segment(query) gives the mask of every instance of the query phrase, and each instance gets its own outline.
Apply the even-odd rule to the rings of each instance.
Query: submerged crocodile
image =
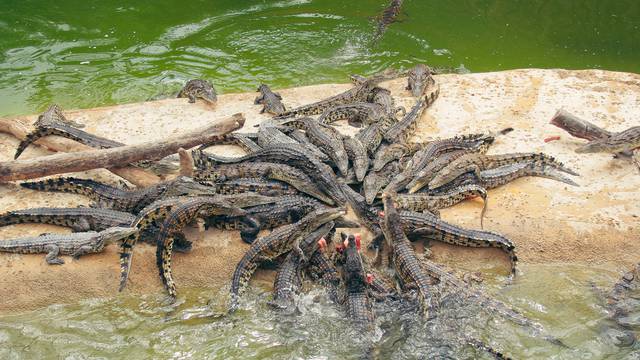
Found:
[[[394,22],[400,13],[403,1],[404,0],[392,0],[389,6],[384,9],[377,22],[376,27],[376,31],[373,38],[375,42],[381,39],[389,25]]]
[[[137,190],[124,190],[92,180],[69,177],[52,178],[41,181],[19,183],[22,187],[35,190],[73,193],[83,195],[92,199],[97,207],[104,207],[132,213],[137,213],[145,207],[157,200],[166,197],[189,195],[208,195],[215,194],[215,188],[199,184],[189,177],[180,176],[175,179],[158,183],[148,187]]]
[[[74,232],[99,231],[105,230],[112,227],[125,227],[130,226],[136,217],[130,213],[106,209],[80,207],[78,208],[34,208],[10,211],[0,215],[0,226],[28,223],[37,223],[57,225],[71,228]]]
[[[124,238],[137,233],[137,229],[130,227],[112,227],[99,232],[92,231],[67,234],[46,234],[36,237],[29,237],[0,241],[0,252],[5,252],[25,254],[47,253],[45,258],[47,263],[51,265],[57,265],[64,264],[64,260],[58,255],[69,255],[75,258],[91,253],[99,253],[104,249],[105,245],[116,242]]]
[[[264,261],[273,259],[289,251],[294,251],[298,253],[304,261],[307,261],[299,246],[300,240],[324,224],[340,216],[345,214],[345,210],[338,208],[323,208],[310,213],[298,222],[277,228],[268,235],[257,239],[251,244],[251,246],[237,265],[233,275],[230,292],[231,294],[231,303],[229,309],[231,312],[236,310],[238,306],[239,297],[241,293],[247,285],[252,275],[259,264]]]
[[[273,299],[267,304],[281,311],[290,312],[295,309],[294,302],[294,297],[297,293],[302,285],[302,269],[304,262],[299,253],[292,251],[287,255],[277,271],[274,282]],[[334,222],[330,221],[309,234],[300,242],[300,248],[304,257],[308,260],[318,251],[320,247],[326,245],[326,241],[324,238],[334,227]]]
[[[420,306],[422,312],[425,317],[429,317],[429,313],[434,306],[428,276],[422,267],[412,246],[404,231],[402,220],[393,203],[393,199],[391,195],[387,193],[383,193],[382,197],[384,209],[384,221],[381,222],[383,233],[392,250],[392,260],[399,282],[404,289],[416,289]]]
[[[260,113],[264,113],[266,112],[274,115],[278,115],[285,112],[286,110],[285,106],[281,102],[282,98],[280,94],[273,92],[266,84],[261,84],[258,88],[257,92],[260,92],[260,96],[256,97],[253,104],[263,104],[263,107]]]
[[[178,94],[176,98],[189,98],[189,103],[195,103],[196,99],[200,99],[212,105],[217,103],[217,94],[212,84],[206,80],[196,79],[192,79],[194,80],[189,80]]]

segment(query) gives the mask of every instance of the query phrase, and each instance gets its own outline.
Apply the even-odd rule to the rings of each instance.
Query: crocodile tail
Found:
[[[139,232],[138,232],[123,239],[121,246],[120,261],[120,279],[118,291],[123,291],[127,281],[131,267],[132,258],[133,254],[133,248],[139,236]]]
[[[37,128],[26,136],[25,139],[20,142],[16,150],[14,157],[14,159],[18,159],[18,158],[26,149],[29,145],[41,138],[51,134],[50,131],[52,129],[45,127]]]
[[[51,191],[72,193],[79,194],[91,197],[91,195],[96,193],[98,189],[109,191],[118,191],[119,189],[93,180],[70,177],[61,177],[57,178],[52,178],[41,181],[27,182],[20,183],[20,186],[29,189],[41,191]]]
[[[158,237],[156,256],[156,260],[160,276],[164,286],[171,298],[174,299],[177,297],[177,293],[175,283],[173,280],[171,268],[171,257],[173,248],[174,240],[173,236],[167,236],[163,230]]]
[[[252,260],[248,258],[251,257],[251,250],[249,250],[238,264],[233,274],[230,292],[230,298],[229,313],[233,312],[238,309],[239,305],[240,295],[246,287],[253,273],[257,267],[257,264]]]

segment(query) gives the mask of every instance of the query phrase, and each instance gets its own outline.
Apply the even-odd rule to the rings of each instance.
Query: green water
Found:
[[[349,73],[374,73],[390,66],[405,68],[417,62],[475,72],[527,67],[595,68],[640,72],[640,1],[595,1],[558,0],[546,1],[445,1],[406,0],[401,22],[392,25],[378,45],[371,42],[373,29],[370,18],[382,9],[386,1],[160,1],[5,1],[0,2],[0,116],[38,112],[54,101],[64,108],[83,108],[138,101],[177,90],[187,79],[198,77],[210,79],[221,93],[254,90],[261,81],[278,88],[346,80]],[[133,357],[138,358],[358,358],[369,339],[351,328],[339,309],[323,301],[313,302],[316,291],[300,298],[301,315],[285,318],[266,309],[267,291],[256,287],[246,298],[244,310],[233,316],[222,316],[226,291],[218,293],[200,289],[182,290],[182,303],[175,308],[163,305],[162,296],[92,300],[64,306],[56,305],[33,312],[0,317],[0,359]],[[471,305],[449,303],[433,321],[416,321],[413,310],[377,304],[378,321],[373,341],[382,359],[428,357],[474,358],[481,355],[460,345],[460,332],[472,334],[518,358],[593,359],[639,357],[637,346],[617,346],[607,334],[604,308],[590,290],[590,281],[607,287],[617,279],[617,269],[552,265],[548,266],[524,266],[521,278],[505,288],[501,278],[488,275],[488,291],[545,325],[551,333],[569,345],[568,350],[554,346],[500,318],[492,317]]]
[[[527,67],[596,68],[640,72],[640,3],[636,0],[550,0],[542,1],[508,0],[496,1],[464,0],[442,1],[406,0],[400,23],[392,24],[379,45],[371,44],[372,25],[370,21],[385,5],[386,1],[285,0],[279,1],[165,1],[32,1],[3,0],[0,4],[0,115],[40,112],[50,102],[60,103],[65,108],[87,107],[144,100],[159,93],[174,91],[189,78],[202,77],[212,80],[221,92],[254,90],[259,82],[284,87],[326,82],[345,82],[349,73],[372,73],[390,66],[406,67],[421,61],[437,66],[458,67],[475,72]]]

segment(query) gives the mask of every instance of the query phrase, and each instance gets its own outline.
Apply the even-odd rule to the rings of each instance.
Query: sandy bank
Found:
[[[489,153],[543,151],[556,157],[581,174],[576,181],[582,186],[572,187],[546,179],[525,178],[489,192],[489,206],[484,228],[507,235],[515,242],[521,262],[532,263],[549,262],[616,263],[622,268],[640,260],[639,231],[636,225],[640,210],[640,176],[630,162],[615,159],[605,154],[576,154],[572,151],[583,141],[571,138],[548,122],[559,107],[613,131],[621,130],[636,124],[640,116],[640,75],[602,71],[516,70],[493,73],[437,76],[441,89],[440,97],[420,120],[417,136],[423,140],[512,127],[515,131],[499,139]],[[116,295],[118,269],[117,248],[111,245],[103,254],[87,256],[60,266],[47,266],[42,255],[0,255],[0,312],[22,310],[84,298]],[[259,113],[261,106],[253,105],[254,93],[221,95],[215,110],[204,104],[188,104],[184,98],[66,112],[68,118],[85,123],[87,131],[129,144],[163,138],[180,130],[200,127],[212,119],[243,112],[248,120],[242,132],[254,131],[253,125],[267,117]],[[190,255],[176,254],[173,267],[179,287],[193,286],[220,287],[227,284],[237,261],[247,247],[236,233],[211,230],[202,235],[191,229],[187,235],[197,241]],[[85,198],[68,194],[40,193],[23,189],[13,184],[0,185],[0,211],[39,206],[74,206],[88,204]],[[470,269],[506,269],[506,259],[499,251],[462,249],[437,244],[433,247],[436,261]],[[155,249],[145,245],[137,247],[128,293],[162,292],[155,264]],[[281,90],[285,105],[295,106],[315,101],[350,88],[348,84],[328,84]],[[479,227],[480,202],[470,201],[442,212],[445,219],[464,226]],[[65,230],[51,226],[17,225],[0,229],[0,239]],[[389,88],[399,104],[410,107],[414,101],[404,89],[405,78],[382,84]],[[10,160],[18,143],[15,138],[0,133],[0,160]],[[103,169],[73,175],[114,182],[118,179]],[[24,154],[25,158],[47,154],[46,150],[34,146]],[[240,154],[234,147],[220,147],[220,154]],[[37,116],[22,116],[14,119],[28,124],[34,121]],[[545,144],[543,138],[559,134],[562,140]]]

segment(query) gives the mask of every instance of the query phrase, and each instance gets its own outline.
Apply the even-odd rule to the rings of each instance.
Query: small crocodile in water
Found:
[[[568,168],[563,164],[552,157],[543,153],[518,153],[495,155],[489,155],[472,153],[466,154],[454,160],[437,173],[437,174],[428,184],[429,189],[435,189],[448,183],[464,173],[471,172],[480,177],[482,171],[506,165],[522,162],[532,162],[564,172],[576,176],[580,175]]]
[[[174,197],[158,200],[141,210],[137,216],[132,226],[138,229],[139,232],[124,239],[121,245],[120,261],[121,273],[119,291],[123,290],[126,284],[131,267],[131,263],[133,254],[133,249],[143,233],[153,226],[160,226],[168,214],[178,207],[193,204],[203,204],[203,216],[208,216],[224,214],[229,215],[242,215],[246,212],[239,208],[248,203],[256,202],[256,204],[265,201],[263,196],[257,195],[242,194],[240,195],[224,195],[204,196]],[[233,199],[246,204],[233,203]]]
[[[101,231],[113,227],[125,227],[130,226],[136,217],[130,213],[106,209],[80,207],[78,208],[34,208],[10,211],[0,215],[0,226],[27,223],[39,223],[70,227],[74,232],[97,231]]]
[[[137,233],[137,229],[129,227],[112,227],[99,232],[83,232],[67,234],[45,234],[35,237],[22,238],[0,241],[0,252],[5,252],[26,254],[47,253],[46,258],[47,263],[51,265],[57,265],[64,264],[64,260],[58,255],[70,255],[75,258],[90,253],[98,253],[102,251],[106,245]]]
[[[189,103],[195,103],[197,99],[201,99],[210,104],[215,105],[217,102],[217,94],[212,84],[206,80],[196,79],[192,79],[194,80],[189,80],[178,94],[176,98],[189,98]]]
[[[384,207],[384,219],[381,223],[383,233],[392,250],[392,261],[399,281],[404,289],[413,289],[417,290],[418,299],[423,315],[428,318],[431,310],[434,305],[430,288],[429,277],[423,269],[411,244],[404,231],[402,220],[393,203],[392,195],[383,192],[382,198]]]
[[[48,107],[46,111],[39,115],[38,118],[34,124],[35,127],[38,127],[50,124],[56,123],[60,123],[77,128],[82,128],[86,125],[70,120],[68,120],[64,115],[61,108],[57,104],[53,104]]]
[[[282,98],[280,94],[272,92],[272,91],[266,84],[261,84],[257,90],[261,94],[254,100],[254,104],[263,104],[263,108],[259,113],[264,113],[266,112],[274,115],[278,115],[285,112],[286,110],[285,106],[281,102]]]
[[[305,263],[297,252],[291,250],[287,255],[278,270],[274,282],[273,299],[267,303],[274,308],[287,313],[291,313],[295,310],[294,297],[298,292],[302,285],[302,268]],[[326,245],[324,238],[334,227],[334,222],[330,221],[308,235],[300,242],[300,248],[306,259],[310,259],[322,246]]]
[[[408,84],[405,90],[410,90],[414,97],[420,97],[425,94],[426,90],[431,87],[435,86],[435,81],[433,77],[433,73],[431,69],[424,64],[419,64],[414,67],[408,71]]]
[[[392,0],[389,6],[384,9],[382,13],[379,17],[377,21],[376,27],[376,31],[373,37],[374,42],[375,42],[381,39],[389,25],[394,22],[400,13],[403,1],[404,0]]]
[[[157,200],[166,197],[189,195],[208,195],[215,194],[215,188],[199,184],[189,177],[180,176],[172,180],[162,182],[137,190],[124,190],[92,180],[69,177],[53,178],[41,181],[20,183],[20,186],[30,189],[42,191],[51,191],[73,193],[86,196],[95,201],[97,207],[104,207],[136,214],[145,207]]]
[[[334,204],[333,200],[323,193],[303,171],[285,164],[262,162],[223,164],[218,164],[214,162],[209,162],[207,156],[197,150],[193,150],[192,155],[197,169],[194,174],[194,180],[198,181],[217,182],[240,178],[264,178],[282,181],[291,185],[300,191],[329,204]]]
[[[274,259],[279,256],[290,251],[296,251],[304,262],[306,260],[299,246],[300,240],[324,224],[346,213],[345,209],[335,208],[325,208],[316,210],[312,212],[296,223],[277,228],[268,235],[256,239],[237,265],[232,277],[231,290],[230,288],[231,298],[230,311],[235,311],[238,306],[239,297],[241,293],[247,285],[252,275],[259,264],[264,261]]]

